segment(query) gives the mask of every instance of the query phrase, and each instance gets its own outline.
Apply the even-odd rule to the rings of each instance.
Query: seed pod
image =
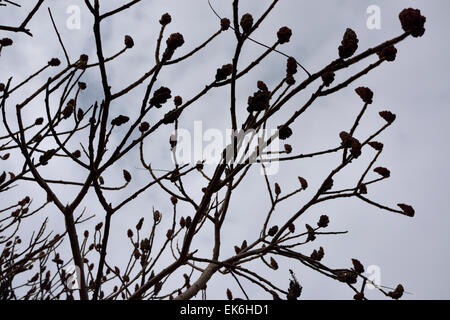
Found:
[[[277,196],[280,195],[281,191],[281,189],[278,183],[275,183],[275,193]]]
[[[144,219],[142,216],[138,222],[136,226],[136,230],[139,230],[137,231],[141,230],[141,229],[143,225]]]
[[[227,299],[229,300],[233,300],[233,296],[231,291],[228,287],[226,291]]]
[[[128,35],[127,34],[124,38],[124,43],[126,47],[127,48],[129,49],[133,47],[134,45],[134,41],[132,37]]]
[[[123,170],[123,176],[126,182],[129,183],[131,180],[132,179],[130,174],[127,170]]]
[[[307,189],[308,185],[307,180],[302,177],[299,176],[298,178],[300,182],[301,186],[303,190]]]
[[[161,213],[157,210],[155,210],[153,214],[154,221],[157,222],[161,219]]]
[[[277,270],[279,268],[278,264],[274,258],[272,257],[270,257],[270,265],[272,269]]]
[[[190,227],[192,223],[192,218],[189,216],[187,216],[185,220],[186,222],[186,228],[190,228]]]
[[[383,177],[383,178],[387,178],[390,177],[390,170],[386,169],[388,168],[382,167],[376,167],[376,168],[372,170],[377,173]]]
[[[407,216],[413,217],[415,213],[415,211],[413,207],[409,205],[401,203],[400,203],[398,204],[397,204]]]

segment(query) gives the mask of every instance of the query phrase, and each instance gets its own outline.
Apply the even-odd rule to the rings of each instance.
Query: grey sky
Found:
[[[427,18],[425,35],[421,38],[408,38],[398,46],[397,60],[382,66],[338,93],[318,101],[293,127],[294,135],[287,141],[293,146],[294,154],[311,152],[336,146],[340,142],[338,132],[349,129],[362,105],[353,88],[367,86],[374,90],[374,100],[356,133],[362,139],[384,124],[377,112],[387,109],[397,114],[397,121],[378,139],[385,143],[385,149],[377,163],[390,169],[393,177],[369,188],[369,198],[393,207],[400,202],[410,203],[416,210],[416,217],[410,218],[383,211],[356,200],[338,200],[314,207],[296,224],[299,229],[306,223],[313,225],[321,214],[327,214],[331,221],[329,229],[335,231],[349,230],[347,235],[320,237],[312,243],[299,248],[307,254],[322,245],[325,250],[324,263],[332,267],[350,267],[352,258],[358,258],[365,266],[376,265],[381,268],[382,285],[395,286],[401,282],[412,295],[405,295],[407,299],[450,299],[450,254],[448,249],[450,220],[450,175],[448,167],[450,105],[450,70],[448,36],[450,3],[444,0],[424,1],[356,1],[305,1],[285,0],[280,2],[253,37],[269,46],[275,41],[278,28],[287,24],[293,31],[291,42],[281,47],[282,51],[293,56],[311,71],[315,71],[337,57],[337,48],[347,27],[357,31],[360,51],[401,34],[398,12],[407,7],[419,8]],[[105,52],[108,57],[122,48],[124,35],[131,34],[136,46],[107,67],[113,91],[117,91],[152,67],[160,15],[169,11],[173,20],[166,33],[181,32],[186,42],[179,52],[188,52],[219,29],[219,21],[210,10],[206,0],[146,1],[106,22],[102,30]],[[4,50],[0,62],[0,82],[5,82],[12,74],[16,83],[45,64],[52,57],[64,57],[54,35],[45,6],[33,19],[29,26],[35,36],[13,35],[15,46]],[[187,99],[193,96],[212,80],[218,67],[232,60],[234,34],[230,30],[188,62],[168,68],[158,79],[158,85],[168,85],[173,93]],[[254,239],[265,211],[270,205],[260,169],[253,169],[248,181],[233,196],[229,220],[224,231],[225,243],[221,257],[232,255],[234,245]],[[95,61],[95,47],[91,34],[92,20],[81,0],[48,1],[58,24],[69,54],[73,59],[86,52]],[[278,182],[285,193],[298,187],[297,175],[304,176],[310,182],[311,190],[278,208],[273,221],[280,221],[303,204],[320,182],[337,163],[340,155],[281,164],[280,173],[270,178],[272,183]],[[262,265],[256,269],[286,288],[288,284],[288,268],[293,269],[304,288],[303,298],[350,299],[353,295],[348,287],[286,260],[279,260],[280,269],[275,272]],[[112,246],[114,250],[107,256],[120,266],[126,230],[144,214],[150,221],[149,208],[154,207],[169,216],[171,211],[167,195],[155,190],[146,193],[114,220]],[[192,110],[182,117],[180,127],[192,130],[194,120],[203,120],[203,128],[229,128],[228,88],[216,90],[192,106]],[[272,53],[266,61],[240,82],[238,94],[239,104],[238,117],[245,117],[246,98],[256,90],[256,80],[263,80],[271,87],[277,84],[285,72],[285,57]],[[171,130],[165,129],[148,142],[146,155],[156,169],[171,167],[168,139]],[[105,177],[108,185],[122,182],[121,167],[135,171],[132,187],[136,188],[148,180],[147,172],[133,169],[139,165],[136,152],[120,162],[121,168]],[[131,117],[137,114],[144,88],[142,86],[113,105],[113,114],[126,113]],[[334,181],[337,187],[350,187],[373,155],[369,151]],[[101,98],[97,72],[92,70],[85,75],[89,90],[80,99],[87,106]],[[224,298],[226,286],[238,293],[237,286],[225,277],[216,275],[209,285],[209,298]],[[73,177],[81,181],[87,173],[77,168],[60,165],[42,171],[50,176]],[[81,30],[71,30],[65,27],[68,5],[81,5]],[[381,8],[381,30],[368,30],[366,8],[373,3]],[[310,96],[308,91],[291,100],[286,110],[271,122],[274,128]],[[241,13],[250,12],[256,18],[271,1],[241,0]],[[250,43],[245,46],[240,67],[244,66],[265,49]],[[1,24],[16,23],[23,15],[23,10],[8,9],[8,15],[0,8]],[[231,1],[211,1],[220,15],[231,18]],[[205,181],[199,178],[186,181],[192,185],[190,192],[199,200]],[[212,236],[206,232],[193,245],[209,253]],[[42,97],[34,102],[27,117],[33,119],[44,112]],[[63,221],[53,207],[44,213],[52,218],[52,225],[61,231]],[[98,213],[95,222],[101,221],[103,215],[100,209],[86,201],[89,213]],[[126,1],[100,1],[105,11],[118,6]],[[249,292],[253,298],[271,298],[249,284]],[[32,81],[33,87],[21,91],[25,95],[50,75],[46,74]],[[60,189],[60,196],[67,201],[73,196],[73,189]],[[383,298],[373,290],[368,298]],[[355,72],[366,65],[367,61],[351,69]],[[29,184],[23,184],[23,189],[39,190]],[[300,81],[304,76],[299,69],[296,79]],[[348,75],[347,71],[338,75],[338,80]],[[186,213],[192,215],[192,209],[185,207]],[[29,8],[32,1],[24,1]]]

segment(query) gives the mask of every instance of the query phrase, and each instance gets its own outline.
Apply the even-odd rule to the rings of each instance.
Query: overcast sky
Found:
[[[340,92],[317,101],[307,113],[292,126],[294,134],[288,141],[292,146],[294,154],[312,152],[337,146],[340,131],[349,130],[362,105],[354,90],[357,86],[369,86],[374,92],[374,100],[356,133],[357,138],[364,139],[384,123],[377,112],[388,109],[397,114],[397,121],[378,138],[386,145],[377,164],[391,169],[392,177],[369,188],[369,197],[393,208],[399,202],[409,203],[416,209],[416,216],[411,218],[384,211],[357,200],[338,200],[313,207],[297,225],[299,229],[306,223],[314,225],[322,213],[330,217],[330,231],[350,231],[345,235],[320,237],[313,242],[298,249],[307,255],[322,245],[325,250],[324,263],[331,267],[351,267],[351,258],[358,258],[365,266],[374,265],[380,268],[382,285],[394,287],[399,283],[404,284],[407,299],[450,299],[450,254],[448,249],[450,220],[449,127],[450,71],[448,34],[450,3],[444,0],[424,1],[356,1],[306,1],[282,0],[252,37],[271,46],[275,41],[278,28],[287,24],[293,31],[291,42],[281,47],[282,51],[293,56],[310,71],[316,71],[337,57],[337,49],[347,26],[355,30],[359,39],[359,52],[403,33],[397,14],[406,7],[419,8],[427,19],[425,36],[418,38],[408,38],[397,46],[398,53],[396,62],[386,63]],[[169,11],[173,20],[166,33],[181,32],[186,42],[178,54],[189,51],[218,30],[219,22],[208,6],[207,0],[154,0],[139,4],[104,23],[102,33],[106,55],[110,56],[122,48],[124,34],[132,35],[136,46],[107,67],[113,93],[118,91],[153,66],[155,42],[159,32],[159,17]],[[9,35],[16,43],[13,47],[4,49],[0,61],[0,82],[6,82],[11,74],[15,83],[41,67],[52,57],[64,58],[48,18],[47,5],[51,8],[70,56],[74,60],[84,52],[95,61],[95,48],[92,33],[92,19],[81,0],[48,1],[29,24],[34,38],[19,34]],[[262,177],[256,168],[250,171],[250,178],[233,196],[228,222],[225,226],[222,258],[231,255],[235,244],[253,240],[258,236],[260,223],[270,204]],[[169,85],[174,95],[181,95],[186,101],[213,79],[216,69],[232,60],[234,38],[231,30],[215,40],[213,44],[188,61],[167,68],[158,79],[158,85]],[[304,203],[339,160],[340,155],[281,163],[279,173],[270,177],[272,183],[278,182],[285,193],[298,187],[297,176],[302,175],[310,182],[311,190],[283,205],[275,212],[274,221],[282,221]],[[288,284],[288,268],[293,269],[303,287],[303,298],[350,299],[354,296],[348,287],[307,269],[301,264],[279,259],[280,268],[276,273],[261,265],[257,270],[286,288]],[[148,216],[149,208],[153,207],[167,214],[165,221],[169,222],[170,207],[167,195],[155,189],[145,194],[113,220],[112,252],[107,257],[121,266],[121,252],[129,247],[129,243],[124,244],[126,230],[142,216]],[[202,121],[203,129],[216,128],[223,131],[230,126],[227,101],[229,92],[229,88],[216,90],[193,105],[191,110],[181,118],[180,127],[193,131],[194,121]],[[238,118],[244,119],[247,97],[256,91],[256,80],[263,80],[272,88],[279,82],[285,71],[285,57],[273,54],[238,84]],[[167,169],[171,167],[168,138],[171,130],[164,130],[147,143],[146,156],[155,168]],[[116,171],[104,176],[108,185],[121,183],[121,167],[134,172],[132,189],[148,181],[148,173],[133,169],[140,166],[136,152],[122,161]],[[373,154],[369,150],[344,173],[335,179],[335,187],[352,187]],[[113,105],[112,114],[136,115],[144,90],[142,86]],[[90,70],[85,77],[89,89],[81,95],[81,104],[87,106],[102,99],[97,70]],[[63,162],[42,171],[50,177],[70,177],[81,181],[87,174],[78,168],[65,166]],[[208,286],[208,298],[224,298],[226,286],[239,293],[237,286],[226,277],[215,276]],[[250,12],[255,17],[261,14],[271,1],[265,0],[241,0],[240,13]],[[15,24],[23,18],[25,10],[0,7],[0,24]],[[295,98],[288,104],[285,113],[278,115],[270,125],[275,127],[288,117],[309,95],[309,90]],[[78,4],[81,9],[81,29],[67,29],[67,7]],[[377,5],[381,10],[381,29],[369,30],[366,23],[369,16],[366,11],[369,5]],[[240,67],[244,66],[266,49],[249,42],[244,48]],[[231,1],[217,0],[211,2],[220,15],[231,18]],[[198,200],[206,181],[199,177],[188,181],[191,194]],[[42,96],[27,109],[28,120],[44,113]],[[51,217],[51,226],[61,231],[63,221],[54,207],[42,214]],[[210,233],[204,233],[193,245],[207,253],[212,239]],[[93,198],[85,203],[90,214],[97,214],[94,223],[102,220],[103,212],[91,202]],[[45,73],[21,91],[24,95],[34,89],[51,74]],[[126,2],[122,0],[101,1],[102,10],[112,9]],[[38,200],[42,192],[29,184],[23,184],[19,193],[32,192]],[[250,284],[248,293],[254,298],[271,298]],[[59,195],[65,201],[70,201],[75,190],[60,188]],[[364,67],[366,62],[338,75],[338,80]],[[368,298],[383,298],[374,290],[368,292]],[[25,8],[32,7],[32,1],[21,1]],[[297,82],[306,76],[299,70]],[[185,207],[186,215],[193,214],[192,209]],[[111,200],[123,197],[111,194]]]

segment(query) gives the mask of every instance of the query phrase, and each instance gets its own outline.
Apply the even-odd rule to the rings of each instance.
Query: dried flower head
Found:
[[[277,33],[278,42],[281,44],[283,44],[289,42],[292,35],[292,30],[289,28],[285,26],[283,27],[281,27]]]
[[[230,20],[227,18],[222,18],[220,22],[222,32],[223,31],[225,31],[229,29],[230,25]]]
[[[396,59],[397,49],[393,46],[389,46],[385,48],[384,48],[376,54],[378,55],[380,59],[383,59],[390,62],[395,60]]]
[[[116,126],[120,126],[128,122],[129,120],[129,116],[119,115],[111,121],[111,125]]]
[[[335,73],[331,71],[329,72],[327,72],[322,75],[322,79],[323,83],[326,87],[329,87],[334,81],[335,77]]]
[[[243,15],[241,19],[240,24],[242,28],[244,33],[246,33],[250,32],[253,25],[253,18],[251,14],[247,13]]]
[[[154,92],[153,96],[150,100],[150,105],[160,108],[163,106],[161,105],[165,103],[172,97],[171,95],[171,91],[169,88],[162,86]]]
[[[313,250],[313,251],[310,257],[314,260],[319,261],[321,261],[323,259],[324,255],[324,251],[323,247],[320,247],[319,250]]]
[[[160,24],[164,26],[170,23],[171,23],[172,19],[170,15],[171,14],[166,13],[162,15],[160,20],[159,21]]]
[[[85,82],[80,82],[82,81],[78,82],[78,87],[79,85],[80,90],[84,90],[88,87],[87,86]]]
[[[290,154],[292,151],[292,146],[289,144],[284,144],[284,149],[287,154]]]
[[[297,73],[297,63],[295,58],[291,57],[290,56],[287,60],[286,69],[286,74],[289,75],[293,75]]]
[[[145,121],[143,122],[139,125],[139,131],[142,132],[142,133],[147,131],[147,129],[148,131],[150,126],[148,122]]]
[[[328,226],[329,222],[329,217],[326,215],[321,215],[318,222],[317,223],[318,227],[322,228],[326,228]]]
[[[404,31],[410,33],[414,37],[420,37],[424,34],[425,30],[424,25],[426,21],[426,17],[422,16],[420,10],[411,8],[409,8],[401,11],[399,15],[400,22],[402,27]]]
[[[278,226],[276,225],[274,226],[272,226],[268,231],[268,235],[272,237],[275,236],[275,235],[278,231]]]
[[[36,125],[42,125],[42,124],[44,120],[42,117],[38,117],[37,119],[36,117],[35,124]]]
[[[262,91],[269,92],[267,85],[261,80],[260,80],[258,81],[257,82],[257,88]]]
[[[377,173],[383,177],[386,178],[390,177],[390,170],[384,167],[376,167],[376,168],[372,170]]]
[[[4,83],[0,83],[0,92],[4,91],[5,89],[5,84]]]
[[[279,133],[279,139],[284,140],[288,138],[292,135],[292,130],[287,126],[280,126],[278,127]]]
[[[302,286],[299,284],[292,271],[290,270],[292,278],[289,283],[288,293],[287,296],[287,300],[296,300],[301,296],[302,290]]]
[[[180,47],[184,44],[184,40],[183,36],[179,33],[172,33],[166,41],[167,47],[169,50],[173,51]]]
[[[10,46],[13,44],[13,40],[9,38],[2,38],[4,39],[0,39],[0,46],[1,46],[5,47]]]
[[[389,296],[394,299],[399,299],[403,296],[404,290],[403,286],[400,284],[394,289],[396,290],[388,292],[388,296]]]
[[[231,64],[226,64],[219,68],[218,67],[215,77],[216,81],[220,81],[224,80],[233,73],[233,65]]]
[[[89,56],[85,54],[84,54],[80,55],[80,56],[79,60],[84,63],[87,63],[89,59]]]
[[[79,150],[75,150],[72,154],[73,157],[77,158],[81,157],[81,151]]]
[[[348,28],[347,28],[340,45],[338,49],[340,58],[344,59],[347,58],[351,57],[356,51],[358,47],[358,43],[359,41],[356,34],[352,29]]]
[[[355,259],[352,259],[352,263],[355,271],[360,274],[363,273],[364,273],[364,267],[359,260]]]
[[[372,141],[368,143],[372,148],[378,151],[382,151],[384,146],[383,143],[375,141]]]
[[[295,78],[291,75],[288,75],[285,79],[286,83],[290,86],[295,84],[296,82]]]
[[[333,187],[334,182],[332,178],[327,178],[323,183],[319,190],[320,193],[323,193],[329,190]]]
[[[270,95],[271,94],[267,91],[263,90],[258,90],[258,91],[248,98],[248,104],[247,111],[249,112],[258,111],[262,111],[269,107]]]
[[[183,101],[181,96],[175,96],[174,99],[174,103],[176,107],[177,105],[177,107],[182,105]]]
[[[48,65],[51,66],[56,67],[54,66],[59,66],[61,62],[60,61],[58,58],[52,58],[49,62],[48,60]]]
[[[370,104],[374,101],[372,101],[373,97],[373,93],[371,89],[367,87],[359,87],[355,89],[355,91],[365,103]]]
[[[397,116],[390,111],[382,111],[378,113],[384,120],[390,124],[394,122]]]

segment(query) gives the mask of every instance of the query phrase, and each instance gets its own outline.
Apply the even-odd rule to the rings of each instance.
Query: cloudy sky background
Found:
[[[293,146],[294,154],[312,152],[338,146],[340,131],[349,129],[363,104],[353,90],[359,86],[369,86],[374,92],[374,102],[370,107],[355,135],[362,140],[384,124],[377,112],[387,109],[397,114],[397,121],[378,139],[386,144],[377,164],[391,169],[392,177],[369,188],[369,197],[393,208],[398,202],[410,203],[416,210],[416,216],[411,218],[383,211],[358,200],[338,200],[315,206],[296,224],[299,231],[306,222],[313,226],[321,214],[327,214],[331,220],[329,231],[349,231],[347,235],[319,237],[299,250],[307,254],[323,245],[325,251],[324,263],[331,267],[351,267],[351,258],[357,258],[366,266],[380,266],[382,284],[388,286],[404,285],[410,299],[450,299],[450,255],[448,250],[450,219],[448,191],[450,187],[448,136],[450,65],[447,56],[449,46],[446,34],[450,27],[446,14],[450,9],[449,1],[355,1],[303,1],[285,0],[280,2],[252,38],[270,45],[275,42],[278,28],[287,24],[293,31],[291,42],[282,46],[282,51],[293,56],[310,71],[316,71],[337,57],[337,49],[347,26],[358,33],[360,51],[401,34],[398,12],[407,7],[419,8],[427,18],[425,35],[421,38],[408,38],[397,46],[399,51],[395,62],[386,63],[340,92],[318,100],[293,127],[294,135],[287,141]],[[135,47],[107,66],[113,93],[119,90],[152,68],[160,15],[169,11],[173,20],[165,33],[181,32],[186,42],[177,54],[187,53],[219,29],[219,21],[209,8],[206,0],[179,1],[163,0],[142,2],[101,25],[105,55],[110,56],[123,48],[123,35],[133,35]],[[64,58],[53,31],[46,8],[50,6],[72,61],[85,52],[95,61],[95,48],[92,33],[92,19],[81,0],[47,1],[29,25],[34,37],[12,34],[15,46],[3,50],[0,62],[0,82],[6,82],[11,74],[15,84],[44,65],[52,57]],[[234,193],[225,230],[221,258],[231,255],[235,244],[256,239],[270,203],[259,168],[250,170],[248,180]],[[181,95],[186,101],[212,80],[218,67],[232,60],[234,36],[231,30],[216,39],[213,44],[188,61],[166,68],[158,78],[158,84],[170,87],[174,95]],[[311,189],[276,209],[273,223],[285,221],[286,217],[305,203],[339,161],[341,154],[329,156],[281,164],[279,173],[269,178],[272,183],[278,182],[284,194],[298,187],[297,175],[305,176]],[[131,247],[124,243],[126,231],[144,215],[149,229],[151,207],[163,211],[164,222],[170,223],[171,213],[168,196],[155,188],[147,192],[113,219],[113,233],[108,259],[119,265],[126,265],[122,254]],[[286,289],[288,285],[288,268],[293,269],[304,288],[303,298],[350,299],[353,295],[348,287],[287,260],[278,260],[281,269],[275,272],[262,265],[255,269]],[[182,116],[180,127],[192,130],[194,121],[202,120],[204,129],[213,128],[224,130],[230,127],[228,87],[214,90],[195,104]],[[238,83],[238,117],[242,120],[246,115],[246,100],[256,89],[256,80],[264,80],[272,89],[285,73],[285,57],[272,53],[261,65]],[[104,177],[107,185],[121,185],[123,167],[133,172],[133,182],[124,194],[108,194],[114,204],[148,180],[148,173],[134,168],[140,167],[136,150]],[[171,130],[168,126],[146,143],[146,156],[154,168],[166,169],[171,167],[168,138]],[[375,153],[366,149],[362,157],[335,179],[335,188],[352,187]],[[141,86],[113,104],[112,115],[125,114],[133,118],[138,112],[145,87]],[[41,172],[47,177],[83,180],[87,173],[65,162],[56,161]],[[81,95],[79,106],[88,106],[102,98],[97,70],[91,70],[83,77],[89,88]],[[224,298],[227,286],[238,296],[238,290],[231,277],[215,276],[209,284],[208,298]],[[26,8],[32,7],[31,1],[22,1],[25,10],[0,7],[0,23],[16,25],[23,17]],[[275,128],[309,97],[311,90],[305,90],[286,105],[285,110],[269,124]],[[241,0],[240,14],[248,12],[257,18],[271,1]],[[381,30],[369,30],[366,25],[368,5],[378,5],[381,9]],[[65,27],[69,5],[79,5],[81,9],[81,29],[71,30]],[[29,183],[24,183],[12,193],[0,195],[4,198],[31,193],[38,204],[43,192]],[[11,98],[10,108],[44,81],[53,71],[37,78]],[[266,49],[249,42],[244,48],[240,67],[245,66]],[[44,115],[43,97],[39,96],[27,109],[26,118],[31,122],[35,117]],[[56,208],[48,208],[38,219],[49,215],[53,229],[62,230],[64,221]],[[208,255],[213,233],[210,228],[192,244]],[[206,181],[200,177],[185,180],[194,198],[199,199]],[[102,220],[102,212],[90,196],[83,205],[97,218],[85,227]],[[231,17],[231,1],[211,1],[221,16]],[[374,62],[373,58],[337,75],[340,80]],[[59,188],[57,194],[65,201],[70,201],[77,189]],[[247,285],[251,298],[271,298],[253,285]],[[126,2],[115,0],[100,3],[105,12]],[[150,114],[150,122],[167,111],[167,107]],[[194,215],[188,206],[179,208],[182,215]],[[368,298],[381,298],[381,294],[368,290]],[[14,170],[14,161],[8,161],[4,170]],[[295,78],[300,81],[306,76],[299,71]],[[119,132],[110,142],[118,143]],[[22,161],[18,153],[13,160]],[[159,236],[165,237],[164,227]]]

